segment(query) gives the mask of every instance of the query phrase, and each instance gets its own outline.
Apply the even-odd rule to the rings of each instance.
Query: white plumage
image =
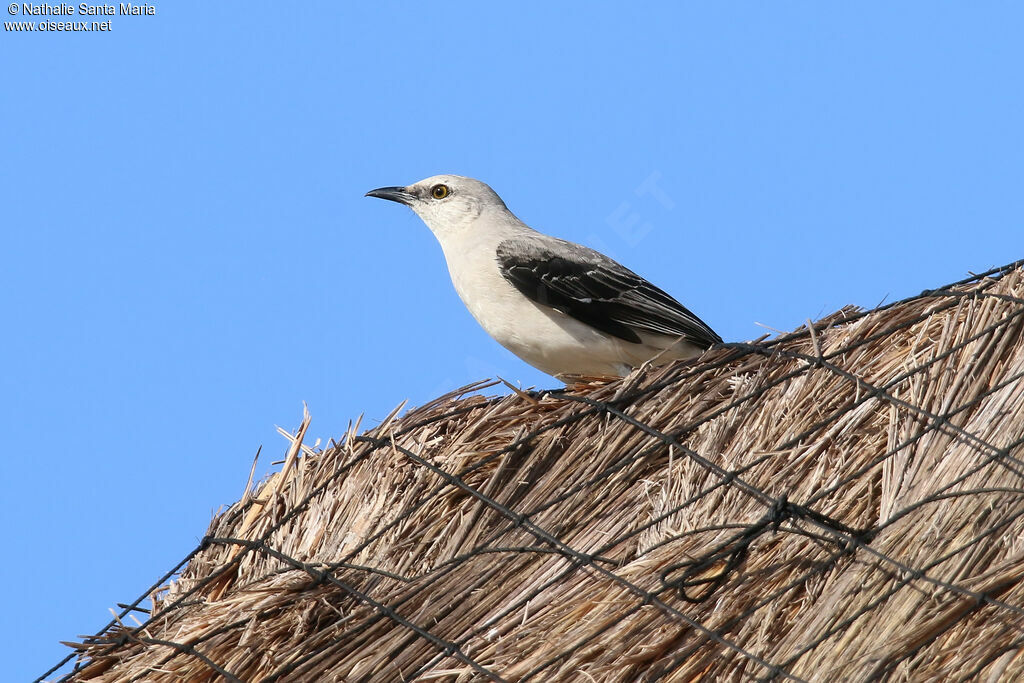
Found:
[[[405,187],[385,187],[366,194],[406,204],[416,212],[436,236],[442,248],[455,289],[475,319],[497,341],[532,366],[562,379],[568,376],[624,376],[647,361],[662,362],[695,356],[721,338],[677,301],[636,274],[594,250],[539,233],[521,222],[487,184],[462,176],[439,175]]]

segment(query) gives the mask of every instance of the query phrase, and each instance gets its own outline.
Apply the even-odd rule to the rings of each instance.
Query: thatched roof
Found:
[[[814,680],[1024,678],[1024,271],[1013,267],[863,314],[849,309],[775,341],[716,348],[697,361],[644,372],[614,383],[579,385],[562,392],[446,396],[359,435],[357,427],[321,453],[301,447],[301,429],[283,469],[213,521],[206,538],[169,587],[157,593],[143,628],[117,624],[84,643],[74,681],[396,681],[413,680],[602,681],[772,678]]]

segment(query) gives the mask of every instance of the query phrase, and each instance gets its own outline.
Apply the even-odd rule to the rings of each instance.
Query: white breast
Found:
[[[496,257],[496,246],[507,236],[490,234],[459,240],[457,244],[442,244],[453,284],[463,302],[480,325],[498,342],[528,363],[544,372],[557,376],[567,374],[621,376],[658,354],[664,348],[626,342],[603,333],[551,308],[534,303],[518,291],[500,272]]]

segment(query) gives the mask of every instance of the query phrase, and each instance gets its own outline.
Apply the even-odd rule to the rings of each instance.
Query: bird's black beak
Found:
[[[407,191],[405,187],[382,187],[367,192],[365,196],[375,197],[397,202],[408,205],[415,199],[415,196]]]

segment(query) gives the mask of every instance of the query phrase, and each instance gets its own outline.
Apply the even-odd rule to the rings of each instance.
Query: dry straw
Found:
[[[293,439],[287,465],[214,520],[203,543],[169,585],[153,593],[152,611],[141,627],[124,624],[130,608],[101,633],[74,646],[80,657],[72,681],[391,681],[878,680],[1024,679],[1024,382],[1024,273],[1018,264],[870,312],[843,310],[806,329],[771,342],[733,345],[711,351],[697,362],[637,373],[623,381],[576,385],[563,392],[518,392],[494,400],[468,394],[488,384],[443,397],[364,433],[354,426],[338,444],[316,453],[300,444],[309,416]]]

